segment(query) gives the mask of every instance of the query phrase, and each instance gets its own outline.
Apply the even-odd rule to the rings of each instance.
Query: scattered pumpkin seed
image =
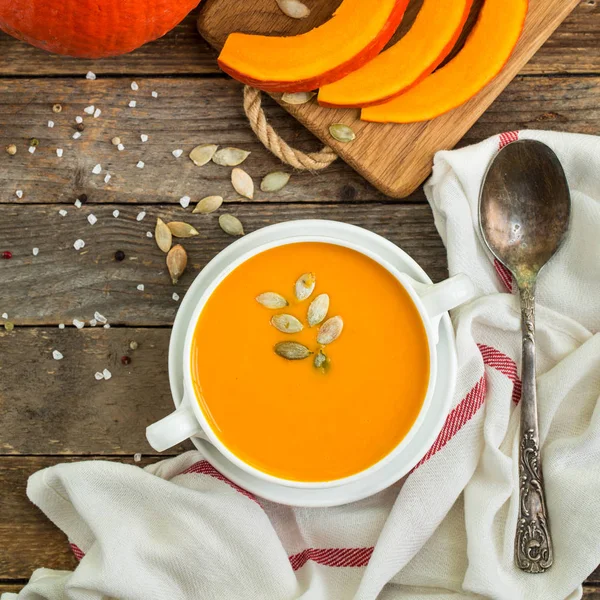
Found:
[[[29,146],[31,147],[35,147],[39,146],[39,139],[35,138],[31,138],[29,142]]]
[[[254,184],[252,178],[242,169],[237,167],[232,170],[231,178],[232,184],[236,192],[249,199],[253,199],[254,193]]]
[[[251,152],[232,147],[227,147],[219,150],[213,155],[212,160],[216,164],[223,166],[236,166],[244,162]]]
[[[322,322],[326,317],[329,307],[330,299],[328,294],[320,294],[312,301],[308,309],[307,320],[310,327],[312,327]]]
[[[279,309],[288,306],[287,300],[281,295],[277,293],[271,292],[266,292],[261,294],[256,297],[257,302],[269,309]]]
[[[324,371],[328,368],[329,364],[329,360],[325,353],[320,348],[318,352],[315,356],[313,363],[315,367]]]
[[[173,285],[177,284],[187,265],[187,254],[184,248],[178,244],[171,248],[167,255],[166,262]]]
[[[195,213],[209,214],[219,209],[223,202],[223,197],[216,195],[212,196],[208,196],[200,200],[192,212]]]
[[[354,140],[356,136],[352,128],[347,125],[340,123],[336,123],[329,126],[329,131],[332,137],[339,142],[346,143]]]
[[[302,19],[308,17],[310,13],[310,9],[304,4],[298,0],[277,0],[277,3],[282,12],[287,16],[297,19]]]
[[[327,320],[319,329],[317,337],[317,343],[324,345],[330,344],[340,336],[343,328],[343,321],[341,317],[336,316]]]
[[[262,179],[260,187],[263,192],[275,192],[280,190],[287,185],[290,178],[290,174],[280,171],[276,171],[268,174]]]
[[[217,150],[218,145],[212,144],[206,144],[197,146],[190,152],[189,157],[196,166],[201,166],[205,165],[210,161]]]
[[[313,273],[305,273],[300,276],[296,282],[295,287],[295,292],[296,298],[300,301],[307,299],[311,295],[314,290],[316,282],[316,275]]]
[[[17,146],[14,144],[10,144],[6,147],[6,151],[9,155],[14,156],[17,152]]]
[[[300,105],[304,104],[308,102],[315,96],[315,92],[294,92],[293,93],[287,92],[282,94],[281,100],[285,103],[295,105]]]
[[[187,223],[183,222],[170,222],[166,225],[170,230],[173,236],[180,238],[187,238],[199,235],[199,233],[194,227]]]
[[[298,319],[292,315],[286,314],[276,314],[271,319],[271,323],[275,328],[283,333],[297,333],[302,331],[303,327],[302,323]]]
[[[155,239],[159,249],[166,253],[168,253],[172,245],[172,233],[169,227],[165,223],[162,219],[158,218],[155,229]]]
[[[226,233],[233,236],[239,236],[244,235],[244,230],[242,224],[238,218],[230,214],[226,213],[227,214],[222,214],[219,218],[219,224],[222,230]]]
[[[297,342],[280,342],[274,345],[274,350],[276,354],[288,360],[301,360],[306,358],[313,354],[306,346]]]

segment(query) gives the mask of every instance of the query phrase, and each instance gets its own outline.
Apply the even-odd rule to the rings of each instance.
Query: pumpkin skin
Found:
[[[164,35],[174,27],[198,4],[199,0],[0,0],[0,29],[14,37],[49,52],[83,58],[99,58],[124,54]]]

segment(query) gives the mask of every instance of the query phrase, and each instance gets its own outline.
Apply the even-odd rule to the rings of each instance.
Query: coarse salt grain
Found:
[[[142,291],[144,291],[145,287],[144,284],[140,284],[138,285],[137,286],[137,290]]]
[[[91,319],[89,322],[89,324],[91,327],[95,327],[97,325],[97,321],[95,319]]]
[[[54,126],[54,122],[51,120],[49,120],[48,123],[48,128],[53,128]]]
[[[95,110],[95,106],[94,105],[90,105],[84,109],[84,112],[89,115],[91,115],[93,114]]]
[[[135,108],[137,104],[138,103],[134,100],[131,100],[128,105],[131,108]]]
[[[57,156],[60,158],[62,158],[63,154],[63,149],[61,148],[57,148],[56,151]]]
[[[88,72],[86,75],[86,79],[90,80],[94,80],[96,79],[96,75],[92,71],[88,71]]]
[[[178,158],[183,154],[183,150],[181,149],[177,149],[172,151],[172,155],[176,158]]]
[[[143,169],[145,165],[146,164],[142,161],[138,161],[138,163],[136,165],[137,168]]]
[[[90,225],[94,225],[97,221],[97,217],[94,214],[90,213],[87,218],[87,219],[90,224]]]
[[[79,139],[81,137],[81,133],[78,131],[77,131],[73,134],[72,138],[75,139]]]
[[[73,245],[76,250],[80,250],[81,249],[85,246],[85,242],[81,239],[79,239],[75,241]]]
[[[172,296],[172,299],[177,302],[178,300],[179,302],[180,297],[175,291]]]
[[[125,148],[125,146],[121,143],[119,143],[117,147],[119,151],[123,151]]]
[[[134,462],[141,462],[142,456],[142,454],[141,453],[137,453],[135,454],[134,455]]]
[[[93,115],[94,118],[98,118],[101,115],[102,111],[98,108],[96,108]]]
[[[58,326],[59,329],[65,329],[65,325],[64,323],[60,323]]]
[[[36,149],[36,147],[34,146],[30,146],[28,150],[31,154],[35,153]]]
[[[109,380],[112,376],[112,374],[109,370],[105,368],[102,373],[104,377],[105,380]]]
[[[189,206],[191,198],[188,196],[182,196],[179,201],[181,206],[184,208],[186,208]]]
[[[81,329],[83,328],[85,324],[84,322],[77,319],[73,319],[72,323],[77,329]]]
[[[16,190],[16,194],[17,198],[21,199],[23,196],[23,191],[21,190]]]
[[[79,124],[83,123],[83,117],[79,116],[76,116],[75,119],[76,123]]]
[[[151,238],[153,237],[153,235],[151,231],[147,231],[146,233],[146,237]]]
[[[106,183],[110,183],[109,182],[112,176],[111,175],[107,173],[104,178],[104,182]]]
[[[97,311],[95,311],[94,315],[94,319],[99,323],[103,324],[107,323],[107,318],[103,315]]]
[[[145,211],[140,211],[136,217],[137,222],[138,221],[142,221],[145,217],[146,216],[146,212]]]
[[[33,256],[37,256],[39,253],[39,248],[35,247],[32,250],[32,252]]]
[[[158,98],[158,93],[156,91],[152,91],[151,94],[153,98]]]
[[[139,88],[138,84],[134,81],[131,84],[131,88],[133,91],[137,91]]]
[[[100,174],[102,170],[101,164],[96,164],[94,168],[92,169],[92,173],[95,174]]]
[[[148,141],[148,135],[144,134],[141,134],[140,136],[141,140],[143,143]]]
[[[3,320],[4,319],[8,319],[8,313],[4,312],[2,315]]]
[[[110,324],[106,323],[103,327],[106,329],[109,329],[111,327]]]
[[[118,218],[120,213],[118,209],[115,209],[112,214],[114,218]]]
[[[81,201],[78,199],[76,199],[74,203],[74,206],[79,209],[82,205]]]
[[[60,209],[58,212],[60,216],[64,217],[68,214],[66,210],[64,209]]]
[[[60,351],[56,350],[53,350],[52,355],[55,360],[59,360],[63,359],[63,355]]]
[[[103,373],[99,372],[96,372],[94,376],[96,380],[100,380],[104,379],[104,377]]]

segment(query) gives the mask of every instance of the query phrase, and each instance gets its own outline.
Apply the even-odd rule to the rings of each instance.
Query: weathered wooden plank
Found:
[[[164,37],[128,55],[102,60],[87,60],[51,55],[16,40],[0,32],[0,76],[21,75],[62,75],[85,74],[89,69],[99,74],[163,75],[219,73],[215,58],[215,54],[198,34],[195,25],[197,11],[193,11],[178,27]],[[553,73],[600,73],[600,6],[596,1],[582,0],[579,5],[533,58],[522,72],[532,74]]]
[[[0,460],[0,489],[2,489],[2,509],[0,513],[0,538],[2,542],[2,552],[0,552],[0,579],[28,579],[34,570],[41,567],[70,570],[76,567],[77,561],[71,551],[66,536],[47,519],[40,510],[29,501],[25,493],[28,476],[39,470],[63,462],[72,462],[79,459],[73,459],[62,457],[13,457]],[[133,464],[144,465],[159,459],[144,459],[139,463],[134,463],[133,457],[122,458],[118,461]],[[0,592],[16,590],[5,589],[0,585]]]
[[[207,80],[185,78],[163,79],[139,79],[141,90],[132,93],[127,79],[85,80],[5,80],[0,82],[0,149],[13,142],[19,147],[15,157],[0,151],[0,203],[14,202],[23,203],[69,202],[84,192],[92,203],[111,202],[176,203],[183,194],[198,198],[205,194],[219,193],[229,200],[242,200],[231,188],[230,169],[212,164],[197,168],[186,156],[196,144],[211,142],[240,147],[253,151],[243,166],[257,181],[269,171],[281,168],[281,163],[254,137],[242,109],[240,85],[225,79]],[[518,77],[464,137],[461,146],[503,131],[520,128],[542,128],[593,133],[600,131],[600,77]],[[380,201],[386,198],[340,160],[320,173],[295,173],[290,184],[276,195],[256,191],[255,201],[284,202]],[[302,148],[317,148],[320,143],[298,123],[270,100],[265,99],[272,123],[285,139]],[[102,109],[99,119],[87,117],[82,137],[74,141],[75,116],[84,114],[83,109],[92,104]],[[120,153],[109,141],[118,135],[127,149]],[[26,151],[32,137],[41,143],[33,155]],[[53,102],[61,102],[64,110],[56,116],[51,109]],[[170,152],[179,147],[186,152],[177,160]],[[97,163],[102,166],[102,173],[96,176],[91,171]],[[64,149],[63,159],[59,159],[55,152],[57,146]],[[137,108],[128,108],[128,101],[137,97]],[[159,99],[150,98],[150,90],[159,91]],[[423,200],[418,191],[407,200]],[[144,132],[150,139],[143,144],[139,137]],[[113,176],[107,184],[103,180],[107,171]],[[145,161],[145,169],[135,167],[139,160]],[[55,122],[54,129],[46,127],[49,119]],[[23,197],[19,200],[14,193],[23,190]]]
[[[281,162],[262,146],[250,128],[242,107],[241,87],[234,81],[223,79],[137,79],[140,89],[134,93],[130,87],[130,79],[112,79],[95,80],[0,80],[0,203],[18,201],[24,203],[69,202],[83,192],[94,202],[178,202],[180,197],[219,193],[229,200],[240,199],[230,185],[230,169],[211,163],[202,167],[195,166],[187,156],[197,144],[212,143],[243,148],[253,152],[243,165],[257,180],[270,171],[283,168]],[[277,194],[266,194],[257,189],[255,197],[259,201],[283,202],[352,200],[357,201],[377,201],[386,198],[340,160],[323,173],[296,173],[290,185]],[[301,148],[314,150],[323,145],[294,119],[268,99],[271,122],[285,139]],[[71,139],[76,129],[75,116],[83,116],[85,129],[79,139]],[[84,109],[92,104],[103,112],[97,119],[84,114]],[[9,156],[3,149],[13,142],[18,148],[16,156]],[[126,147],[121,153],[110,141],[116,135]],[[32,137],[40,141],[34,155],[28,149]],[[59,115],[52,112],[53,103],[60,103],[64,109]],[[178,160],[171,154],[176,148],[185,151]],[[96,163],[102,166],[102,174],[94,175],[92,171]],[[63,158],[56,157],[56,148],[63,148]],[[141,133],[150,136],[146,144],[140,140]],[[133,98],[138,103],[134,109],[127,105]],[[19,201],[15,195],[17,188],[24,192]],[[107,171],[112,177],[108,184],[103,180]],[[143,169],[135,167],[140,160],[146,164]],[[150,97],[153,90],[159,93],[158,99]],[[49,119],[55,123],[53,129],[47,126]]]
[[[88,321],[97,310],[107,317],[112,325],[154,326],[171,325],[179,304],[172,299],[173,292],[183,295],[198,272],[215,254],[234,240],[218,227],[218,213],[203,216],[173,205],[119,206],[119,218],[113,218],[114,205],[85,206],[78,210],[72,205],[17,206],[0,204],[0,251],[9,250],[14,254],[12,260],[0,260],[0,280],[2,284],[0,314],[7,312],[11,321],[20,325],[71,323],[74,318]],[[317,218],[344,221],[365,227],[388,238],[412,255],[436,281],[446,275],[445,251],[435,228],[428,205],[382,204],[327,205],[309,204],[270,205],[266,204],[237,204],[226,208],[241,219],[247,232],[275,223],[296,219]],[[196,226],[201,234],[182,242],[189,255],[188,269],[177,286],[173,286],[167,273],[164,254],[146,234],[153,231],[157,215],[167,221],[184,220]],[[85,248],[78,252],[72,245],[79,238],[86,242]],[[125,253],[126,259],[118,263],[113,257],[118,249]],[[98,221],[92,227],[86,218],[93,213]],[[144,221],[137,221],[136,217],[144,209],[146,213]],[[69,211],[65,217],[60,217],[59,208]],[[38,256],[31,254],[34,247],[40,248]],[[145,286],[144,292],[137,289],[139,283]]]
[[[155,454],[145,440],[145,427],[169,413],[173,408],[168,379],[167,360],[170,329],[145,329],[123,328],[99,329],[17,328],[9,333],[0,328],[0,454],[112,455]],[[97,381],[93,374],[106,368],[112,373],[112,379]],[[55,361],[51,353],[56,349],[64,355],[63,360]],[[137,350],[131,351],[128,344],[134,339],[139,345]],[[121,356],[130,356],[130,365],[121,364]],[[174,451],[193,447],[189,442]]]

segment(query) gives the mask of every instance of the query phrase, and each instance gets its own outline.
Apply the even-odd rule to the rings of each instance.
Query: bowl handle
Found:
[[[463,273],[460,273],[437,284],[425,284],[414,280],[405,274],[401,275],[408,280],[420,298],[426,312],[429,317],[435,337],[434,343],[438,342],[438,330],[441,317],[448,311],[470,300],[476,296],[477,292],[475,286],[469,276]]]
[[[151,447],[158,452],[164,451],[176,445],[193,436],[199,436],[204,437],[201,427],[185,394],[182,402],[176,410],[162,419],[150,425],[146,429],[146,437]]]

